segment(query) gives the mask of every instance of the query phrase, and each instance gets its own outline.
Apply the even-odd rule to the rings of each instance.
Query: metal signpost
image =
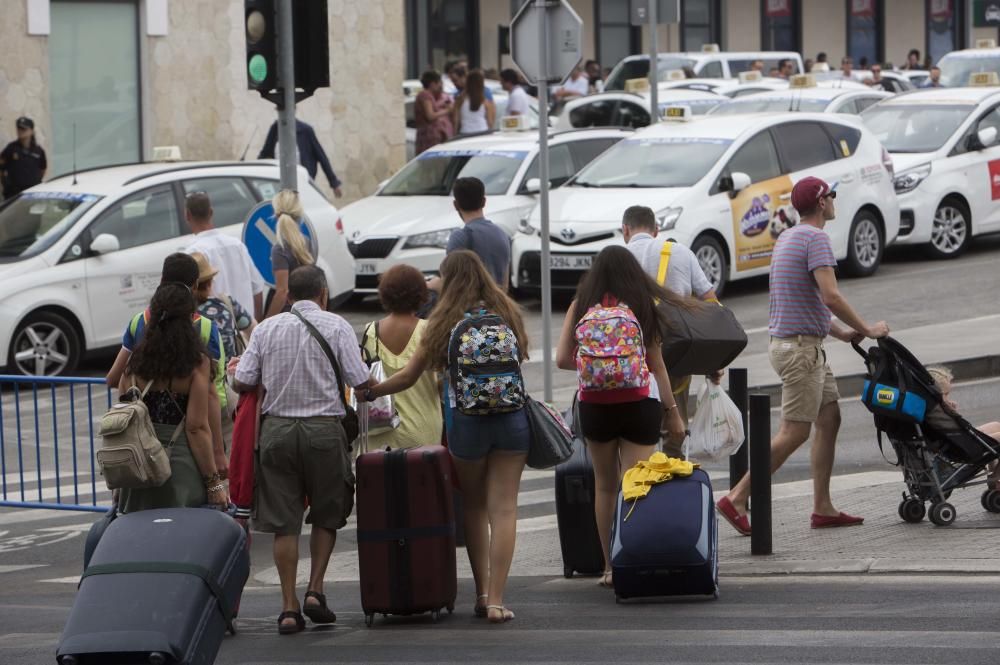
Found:
[[[582,21],[566,0],[535,0],[525,4],[512,20],[510,34],[512,59],[527,79],[538,86],[539,120],[539,166],[540,188],[539,197],[541,248],[540,264],[542,304],[544,380],[544,400],[552,402],[552,375],[554,370],[552,354],[552,307],[550,250],[548,120],[548,84],[565,80],[582,59],[581,41]]]
[[[279,82],[283,98],[278,111],[278,129],[280,184],[283,189],[297,190],[297,161],[295,71],[294,32],[292,0],[278,0],[277,22],[278,26],[278,40]]]
[[[660,118],[658,87],[659,82],[658,65],[658,24],[678,23],[680,19],[680,0],[632,0],[630,8],[630,19],[632,24],[637,26],[648,25],[650,33],[650,56],[649,71],[652,117],[656,120]]]

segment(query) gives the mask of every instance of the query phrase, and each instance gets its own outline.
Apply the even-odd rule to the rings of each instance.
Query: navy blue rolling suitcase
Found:
[[[652,486],[648,495],[637,501],[635,506],[624,500],[620,493],[616,511],[611,550],[614,589],[618,599],[682,595],[709,595],[718,598],[718,530],[709,475],[704,470],[695,469],[691,477],[680,477]]]
[[[214,662],[227,628],[233,631],[232,618],[250,571],[246,532],[225,512],[200,508],[181,508],[142,511],[118,517],[107,527],[85,571],[57,650],[57,661],[62,665],[157,663],[175,665],[209,665]]]

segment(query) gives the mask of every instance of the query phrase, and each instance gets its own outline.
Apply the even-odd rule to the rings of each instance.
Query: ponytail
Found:
[[[302,265],[311,265],[315,263],[315,259],[310,249],[308,240],[301,231],[298,220],[304,217],[304,212],[296,192],[289,190],[282,190],[274,197],[273,202],[274,211],[278,218],[277,225],[277,236],[279,245],[289,250],[297,261]]]

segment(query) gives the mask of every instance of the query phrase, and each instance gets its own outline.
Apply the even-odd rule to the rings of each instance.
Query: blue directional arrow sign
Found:
[[[244,224],[242,235],[242,239],[247,248],[252,260],[266,282],[270,286],[274,287],[274,276],[271,261],[271,249],[277,242],[277,221],[271,201],[264,201],[253,208]],[[304,217],[300,223],[300,228],[309,241],[315,256],[315,234],[309,220]]]

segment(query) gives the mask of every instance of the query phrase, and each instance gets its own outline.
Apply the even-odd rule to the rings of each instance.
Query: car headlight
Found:
[[[669,231],[674,229],[683,211],[683,207],[671,207],[660,211],[655,214],[657,221],[657,226],[660,231]]]
[[[519,224],[518,229],[520,233],[530,235],[534,235],[536,232],[536,228],[531,224],[530,216],[527,215],[519,219]]]
[[[902,194],[914,190],[922,181],[928,177],[931,172],[931,164],[927,163],[908,170],[901,173],[895,177],[893,182],[896,194]]]
[[[418,234],[408,237],[402,249],[427,248],[433,248],[446,249],[451,233],[451,229],[442,230]]]

